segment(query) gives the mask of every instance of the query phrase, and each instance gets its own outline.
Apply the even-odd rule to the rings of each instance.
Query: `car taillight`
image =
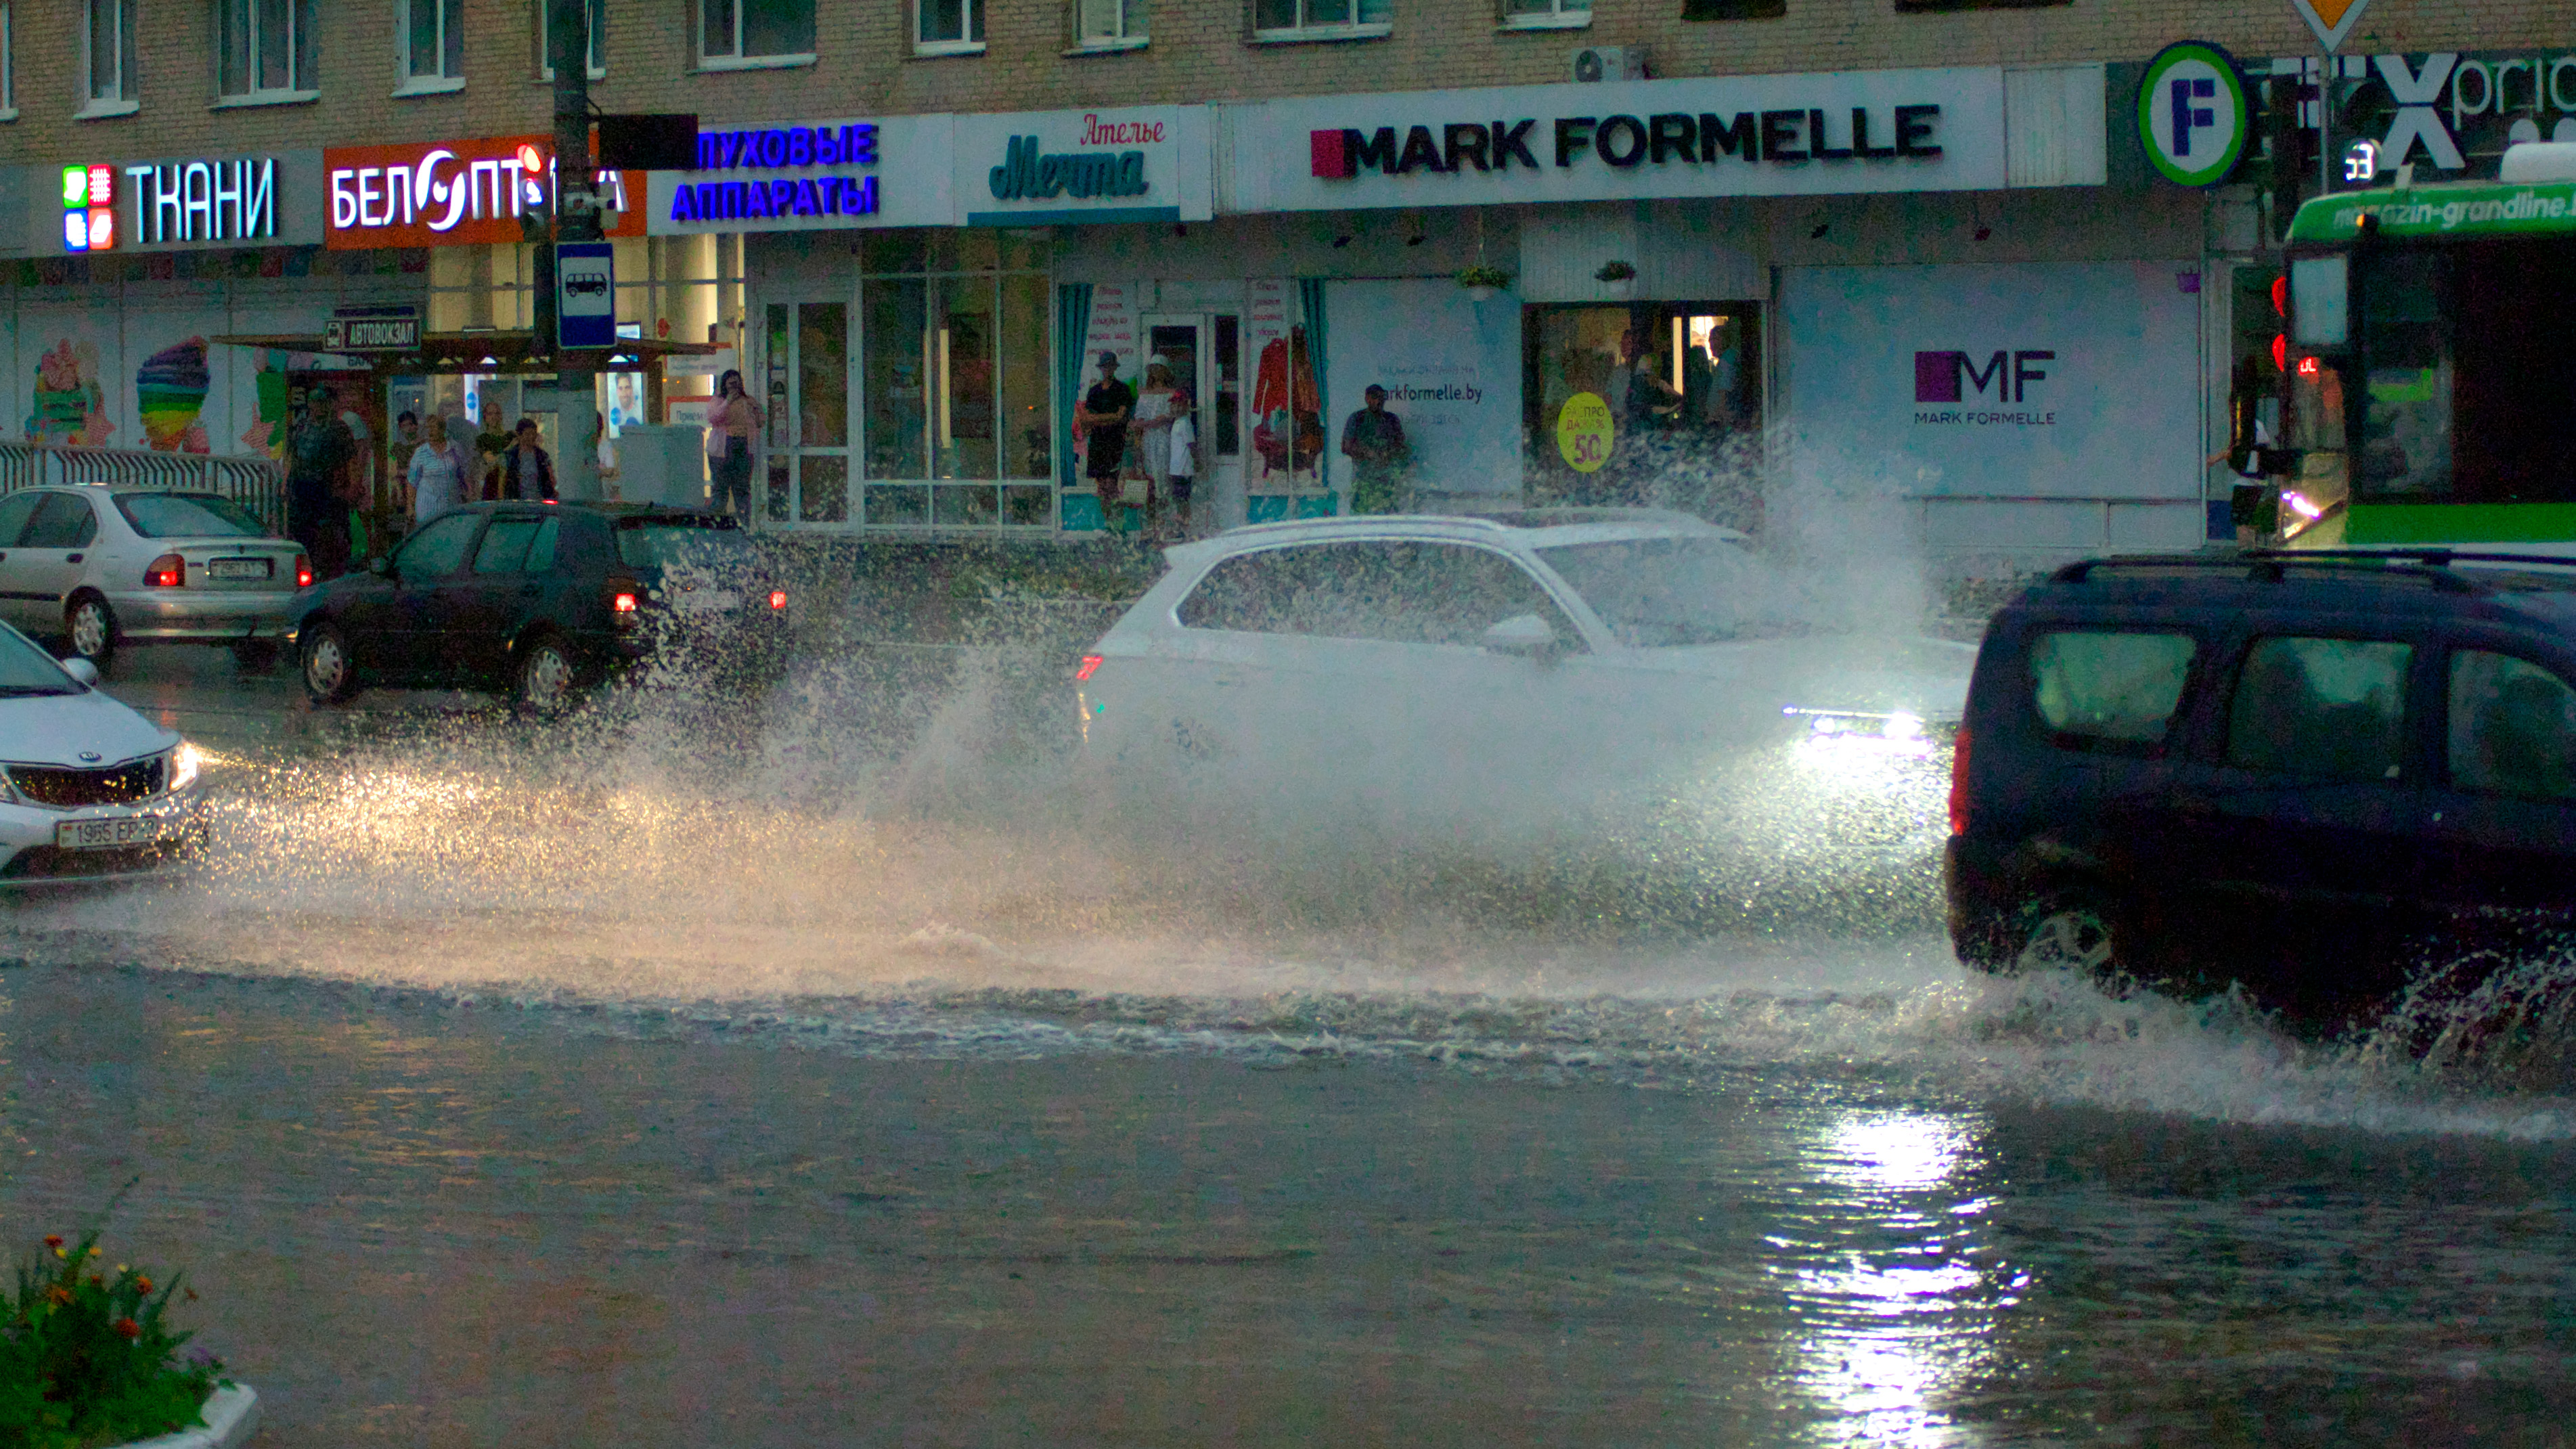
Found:
[[[616,628],[632,628],[638,621],[640,605],[637,594],[622,592],[612,596],[611,604]]]
[[[1948,815],[1950,831],[1953,836],[1966,833],[1969,820],[1968,795],[1968,775],[1970,756],[1970,731],[1963,725],[1956,733],[1953,749],[1952,775],[1948,800]]]
[[[783,610],[787,607],[788,597],[784,590],[773,590],[769,596],[769,607],[773,610]]]
[[[1087,682],[1104,662],[1104,656],[1094,654],[1083,656],[1080,660],[1076,676],[1077,682]]]
[[[149,587],[179,587],[185,584],[185,560],[173,552],[154,559],[144,573],[144,584]]]
[[[314,571],[309,558],[299,554],[295,560],[294,573],[296,585],[299,589],[312,586],[315,579]]]

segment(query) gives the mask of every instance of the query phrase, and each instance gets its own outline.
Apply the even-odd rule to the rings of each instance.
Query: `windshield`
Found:
[[[44,695],[73,695],[83,692],[84,687],[64,672],[47,652],[7,626],[0,624],[0,699]]]
[[[704,568],[737,567],[752,560],[755,551],[747,536],[727,518],[657,517],[618,523],[615,534],[619,556],[628,567],[664,569],[679,564]]]
[[[1540,548],[1537,554],[1583,597],[1623,645],[1635,648],[1674,647],[1800,633],[1806,628],[1784,612],[1784,589],[1768,567],[1726,539],[1710,537],[1662,537]]]
[[[139,536],[155,539],[179,537],[266,537],[267,531],[258,520],[234,502],[217,494],[127,494],[116,497],[116,507]]]

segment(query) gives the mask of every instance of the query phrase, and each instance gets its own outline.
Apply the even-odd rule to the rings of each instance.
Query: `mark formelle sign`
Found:
[[[1929,102],[1877,109],[1869,106],[1776,108],[1757,111],[1582,115],[1550,118],[1547,132],[1538,133],[1539,119],[1443,122],[1397,127],[1316,129],[1309,134],[1310,173],[1321,180],[1352,180],[1370,172],[1394,177],[1416,173],[1501,172],[1513,167],[1566,170],[1594,162],[1615,169],[1742,162],[1778,165],[1939,159],[1941,104]]]

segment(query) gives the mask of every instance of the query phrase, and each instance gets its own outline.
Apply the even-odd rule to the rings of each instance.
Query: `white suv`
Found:
[[[1170,570],[1082,660],[1077,691],[1083,746],[1105,784],[1125,800],[1216,799],[1232,819],[1306,817],[1445,843],[1492,826],[1557,826],[1608,807],[1626,828],[1677,823],[1772,859],[1861,846],[1930,860],[1941,841],[1948,738],[1962,709],[1975,649],[1915,633],[1817,624],[1818,600],[1746,548],[1744,536],[1683,515],[1644,510],[1547,509],[1477,517],[1374,517],[1255,526],[1169,550]]]

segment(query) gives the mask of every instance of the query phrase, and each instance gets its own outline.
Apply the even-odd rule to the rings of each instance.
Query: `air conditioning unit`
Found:
[[[1572,80],[1579,83],[1643,80],[1647,78],[1644,50],[1635,47],[1596,46],[1580,48],[1574,54],[1572,62]]]

